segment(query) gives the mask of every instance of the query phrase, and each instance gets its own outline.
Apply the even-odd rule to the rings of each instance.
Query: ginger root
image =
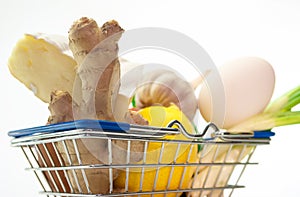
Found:
[[[30,90],[40,99],[44,102],[49,103],[50,101],[50,95],[52,91],[57,90],[67,91],[72,95],[72,89],[75,78],[75,73],[76,63],[74,59],[66,53],[68,50],[68,43],[64,36],[58,36],[42,34],[37,35],[31,34],[25,34],[16,44],[8,60],[8,66],[10,73]]]
[[[108,157],[108,144],[106,139],[88,139],[76,139],[76,144],[80,155],[81,161],[83,165],[109,164]],[[70,95],[64,91],[55,91],[51,94],[51,98],[49,108],[51,115],[48,120],[48,124],[70,121],[74,120],[73,111],[78,110],[78,105],[74,104]],[[105,194],[109,192],[110,185],[108,168],[93,169],[85,170],[85,175],[88,181],[90,191],[95,194]],[[86,182],[82,173],[79,169],[75,171],[78,183],[75,181],[74,172],[70,170],[66,172],[71,182],[71,186],[67,185],[66,178],[63,173],[51,175],[55,177],[55,183],[53,183],[49,175],[45,174],[53,191],[55,191],[54,184],[58,185],[59,192],[63,192],[59,179],[55,176],[59,176],[68,192],[71,191],[67,188],[72,188],[77,192],[83,191],[82,192],[87,193]],[[74,145],[72,140],[66,140],[65,143],[68,151],[67,153],[63,143],[57,141],[55,145],[65,165],[79,165],[77,156]],[[112,140],[112,164],[124,164],[127,160],[127,155],[128,143],[124,140]],[[130,152],[131,152],[129,160],[131,162],[136,162],[142,159],[144,147],[144,142],[140,141],[131,141]],[[148,122],[143,119],[135,112],[129,112],[131,118],[127,121],[134,121],[131,123],[148,124]],[[60,166],[60,164],[53,148],[53,144],[49,143],[46,146],[50,154],[55,166]],[[39,146],[43,158],[46,162],[46,166],[52,166],[52,164],[48,158],[43,146]],[[119,173],[119,170],[113,168],[113,179],[116,179]],[[41,159],[40,162],[39,160],[40,166],[44,166]],[[71,164],[68,157],[68,156],[70,155]]]
[[[50,103],[48,108],[51,114],[51,115],[48,119],[48,124],[53,124],[61,122],[73,121],[74,120],[73,111],[77,111],[78,110],[78,106],[76,103],[72,102],[72,98],[70,94],[69,93],[65,91],[61,91],[57,90],[52,92],[50,98]]]
[[[77,63],[77,69],[72,96],[67,91],[54,91],[51,95],[51,100],[49,106],[51,114],[48,120],[50,124],[80,119],[97,119],[115,121],[114,112],[114,106],[123,105],[124,101],[119,104],[117,101],[120,83],[120,64],[118,58],[118,47],[117,43],[123,31],[116,21],[112,21],[106,22],[100,29],[95,20],[84,17],[74,22],[69,32],[69,45],[72,52]],[[94,138],[76,139],[77,148],[80,154],[82,164],[90,165],[97,164],[102,164],[109,165],[108,154],[109,156],[109,144],[107,139]],[[111,182],[108,168],[88,169],[85,172],[88,182],[90,191],[94,194],[105,194],[109,192]],[[127,162],[127,156],[128,142],[125,140],[117,140],[113,139],[111,144],[112,156],[112,163],[123,164]],[[62,143],[58,142],[56,144],[58,151],[66,165],[79,165],[73,141],[66,139],[67,153]],[[136,162],[142,159],[144,147],[144,142],[140,141],[132,140],[130,146],[130,162]],[[76,175],[78,180],[79,185],[76,184],[75,177],[68,171],[72,188],[77,192],[89,193],[85,186],[86,181],[80,171],[76,171]],[[139,114],[128,111],[124,117],[129,123],[148,124]],[[113,169],[112,173],[114,179],[118,176],[119,170]],[[68,161],[67,154],[71,154],[71,163]]]
[[[106,22],[100,29],[95,20],[84,17],[74,22],[69,32],[69,45],[71,50],[78,65],[77,74],[74,90],[74,100],[80,104],[80,112],[76,118],[82,119],[83,118],[97,119],[110,120],[114,121],[113,108],[118,94],[120,83],[120,64],[118,58],[118,47],[117,43],[120,38],[122,33],[124,30],[120,27],[116,21],[112,21]]]

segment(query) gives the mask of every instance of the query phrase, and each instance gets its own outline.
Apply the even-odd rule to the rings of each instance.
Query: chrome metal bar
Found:
[[[237,185],[241,178],[245,170],[247,165],[243,166],[241,173],[240,173],[238,178],[236,182],[235,181],[235,185]],[[256,148],[256,146],[254,146],[252,151],[248,156],[246,163],[250,163],[249,162]],[[235,188],[233,188],[230,193],[229,196],[230,197],[232,196],[234,189]],[[244,145],[246,150],[247,146],[246,148],[247,145]]]
[[[156,135],[162,137],[166,135],[175,135],[180,134],[180,132],[179,130],[175,128],[161,127],[148,126],[138,125],[131,125],[130,131],[127,131],[127,134],[138,134],[140,136],[149,135]],[[145,132],[146,133],[141,133],[141,132]]]
[[[108,166],[107,164],[96,165],[75,165],[71,166],[55,167],[48,167],[26,168],[26,170],[42,171],[55,170],[71,170],[90,169],[105,169],[109,167],[120,169],[121,168],[147,168],[166,167],[170,167],[175,166],[173,167],[198,166],[216,166],[227,165],[231,166],[242,165],[256,165],[259,163],[255,162],[244,163],[238,162],[232,162],[226,163],[217,162],[213,163],[184,163],[168,164],[164,163],[158,164],[149,163],[141,164],[114,164]]]
[[[145,144],[143,158],[142,164],[141,166],[142,170],[140,180],[140,185],[139,190],[142,191],[143,187],[143,183],[145,171],[146,160],[147,156],[148,145],[148,141],[146,141]]]
[[[81,157],[80,159],[80,155],[77,144],[75,139],[72,140],[75,152],[78,162],[79,165],[83,165],[82,162]],[[89,183],[84,169],[81,169],[81,173],[83,177],[84,182],[88,193],[91,193],[90,186],[89,188]]]
[[[108,145],[108,165],[110,166],[109,169],[109,193],[112,193],[113,191],[113,176],[112,161],[113,163],[112,154],[112,141],[109,137],[107,140],[108,140],[107,147]]]
[[[217,182],[218,184],[221,175],[223,171],[225,165],[221,165],[217,176],[214,182],[213,187],[217,187]],[[229,155],[230,155],[232,148],[233,144],[232,146],[231,144],[226,152],[226,154],[224,158],[223,163],[226,163]],[[215,195],[214,192],[215,191],[212,191],[209,196],[212,197]],[[223,195],[222,194],[222,191],[220,192],[219,190],[220,194],[219,196]],[[233,165],[232,167],[234,167]]]
[[[126,168],[125,181],[125,192],[128,192],[129,178],[129,172],[130,168],[128,167]],[[131,147],[131,143],[130,139],[127,143],[127,151],[126,160],[126,164],[129,165],[130,161],[130,151]]]
[[[172,164],[169,176],[167,185],[166,189],[168,190],[169,189],[173,174],[174,170],[174,164],[173,166]],[[173,161],[173,162],[175,165],[178,156],[181,145],[182,144],[177,144],[177,146]]]
[[[209,167],[206,177],[204,181],[203,186],[205,188],[207,181],[210,176],[211,171],[212,167],[212,165],[209,165],[211,166],[207,166]],[[215,151],[213,156],[212,163],[214,164],[216,160],[220,146],[221,145],[217,145],[217,147]],[[203,192],[201,189],[199,197],[200,195],[200,197],[202,196],[202,192]]]
[[[12,146],[19,146],[23,143],[31,143],[37,140],[45,139],[49,140],[51,138],[55,140],[55,138],[65,137],[69,137],[77,135],[81,135],[81,137],[88,137],[93,135],[98,137],[105,138],[108,136],[120,138],[125,137],[132,137],[143,138],[148,139],[161,138],[165,135],[174,135],[182,133],[184,135],[190,140],[187,141],[196,140],[200,140],[207,141],[202,139],[211,129],[214,131],[210,136],[209,139],[220,138],[225,141],[236,142],[246,142],[267,143],[271,140],[267,138],[265,139],[259,139],[253,138],[253,132],[248,132],[233,134],[227,132],[219,129],[214,123],[210,123],[206,126],[201,134],[192,134],[186,131],[182,124],[178,121],[174,120],[165,128],[149,126],[131,125],[131,129],[126,132],[122,132],[106,131],[87,129],[76,129],[67,131],[59,132],[38,134],[24,137],[16,138],[11,141]],[[171,127],[176,124],[179,129]]]
[[[68,192],[67,191],[63,182],[60,175],[59,174],[57,170],[56,173],[56,174],[59,180],[60,185],[61,185],[64,192]],[[55,152],[55,154],[57,157],[59,161],[60,165],[61,167],[62,165],[62,164],[60,160],[59,155],[56,148],[55,143],[51,143],[52,146]]]
[[[55,164],[52,158],[52,156],[49,151],[47,146],[45,145],[47,144],[42,144],[43,147],[49,160],[51,164],[51,166],[55,166]],[[62,187],[63,191],[66,192],[66,190],[59,174],[57,170],[54,170],[54,172],[57,178],[59,183]],[[48,146],[52,146],[53,143],[49,143],[51,144],[48,144]],[[56,181],[54,179],[55,183],[52,183],[56,185],[57,185]],[[59,191],[59,190],[60,189],[56,190]]]
[[[64,148],[65,153],[70,166],[74,165],[73,164],[72,160],[70,156],[70,154],[68,148],[66,144],[66,140],[65,142],[63,139],[62,144]],[[70,167],[69,169],[71,170],[72,174],[78,189],[81,194],[82,192],[82,190],[78,180],[78,177],[77,177],[75,169]],[[71,185],[72,187],[72,184]]]
[[[219,129],[214,123],[209,123],[204,129],[202,133],[192,134],[187,131],[186,130],[183,125],[182,125],[180,121],[176,120],[174,120],[170,122],[167,126],[168,127],[173,127],[171,126],[176,125],[179,129],[181,133],[185,136],[190,139],[196,139],[203,138],[207,133],[210,128],[213,128],[216,133],[217,131],[218,133]],[[215,137],[213,136],[211,136],[210,139]]]
[[[213,188],[214,187],[208,188],[203,188],[185,189],[180,189],[172,190],[164,191],[166,190],[147,191],[131,192],[125,193],[121,193],[103,194],[81,194],[67,193],[49,192],[39,192],[42,194],[55,195],[60,196],[79,197],[115,197],[128,196],[147,195],[152,195],[170,193],[179,193],[196,191],[201,190],[220,190],[236,188],[244,188],[245,186],[236,185],[236,186],[229,185],[225,187],[221,187]]]
[[[32,169],[33,167],[33,165],[26,152],[24,149],[24,147],[21,147],[21,149],[24,154],[24,155],[28,162],[31,167]],[[43,190],[46,191],[46,189],[43,184],[39,176],[35,170],[34,173]],[[27,146],[28,149],[31,153],[34,158],[35,160],[36,158],[34,156],[34,154],[31,148],[32,147]]]
[[[159,175],[160,168],[158,165],[156,168],[156,172],[153,185],[153,191],[157,190],[156,189],[156,187]],[[165,149],[165,143],[162,143],[161,145],[159,157],[157,163],[157,164],[161,164],[162,157]]]
[[[46,170],[46,171],[50,178],[51,183],[53,184],[54,188],[56,191],[57,192],[59,192],[59,190],[56,184],[53,176],[51,172],[51,170],[49,170],[50,169],[46,167],[48,166],[43,155],[40,150],[40,148],[36,145],[35,144],[35,148],[38,154],[38,155],[40,158],[42,162],[43,166],[45,166],[48,170]]]
[[[182,188],[183,180],[185,180],[186,171],[188,167],[186,166],[183,167],[183,173],[182,171],[181,178],[179,183],[179,187],[177,188],[181,189]],[[191,154],[193,149],[193,145],[190,145],[189,147],[189,151],[187,156],[186,163],[189,163]],[[176,196],[178,197],[179,193],[177,193]]]
[[[244,151],[245,153],[246,147],[247,146],[243,146],[243,148],[240,152],[237,160],[235,161],[241,161],[243,156]],[[236,166],[235,164],[234,168],[232,168],[229,176],[227,177],[226,182],[228,182],[229,181]],[[223,197],[221,195],[218,197]],[[239,146],[241,146],[240,144]]]
[[[64,166],[63,161],[59,153],[57,148],[56,143],[52,143],[54,149],[56,154],[59,161],[60,166]],[[66,170],[61,170],[63,171],[69,187],[70,187],[71,193],[75,192],[73,190],[73,189],[71,185],[70,179],[68,173],[67,174]],[[63,183],[62,185],[64,189],[65,192],[66,190],[65,186]]]
[[[61,135],[56,134],[56,137],[48,138],[48,134],[44,134],[41,136],[35,136],[36,139],[32,140],[23,140],[16,138],[17,142],[12,141],[12,146],[17,146],[32,145],[46,143],[58,142],[61,141],[74,139],[91,138],[107,139],[107,135],[104,136],[98,135],[98,133],[94,131],[81,131],[76,132],[72,131],[65,131],[65,134]],[[144,137],[136,138],[124,135],[125,136],[120,136],[110,137],[111,139],[136,140],[141,141],[162,142],[174,143],[191,144],[191,143],[198,144],[249,144],[256,145],[269,144],[269,139],[265,140],[253,141],[241,141],[237,139],[233,141],[228,140],[224,141],[220,140],[204,140],[198,139],[194,141],[188,140],[190,139],[182,140],[160,138]]]
[[[198,165],[197,165],[194,175],[194,176],[191,183],[191,186],[193,189],[195,181],[197,176],[200,171],[200,169],[201,165]],[[198,163],[200,164],[202,161],[202,157],[203,159],[205,152],[206,154],[207,145],[204,145],[203,150],[202,148],[201,153],[199,157],[199,161]],[[189,192],[188,197],[190,197],[191,194]]]

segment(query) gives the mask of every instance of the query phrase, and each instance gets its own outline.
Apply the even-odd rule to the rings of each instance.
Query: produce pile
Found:
[[[35,94],[37,98],[48,104],[50,115],[46,124],[51,124],[82,119],[97,119],[111,121],[126,122],[134,124],[166,127],[170,121],[176,119],[182,123],[187,131],[191,133],[196,133],[195,113],[199,113],[205,122],[214,122],[218,106],[213,101],[211,92],[217,92],[219,87],[211,83],[209,87],[203,82],[214,73],[206,73],[193,82],[188,82],[176,73],[169,70],[159,69],[149,74],[143,79],[130,96],[120,94],[121,68],[124,60],[118,57],[118,42],[124,31],[119,25],[117,21],[107,21],[100,28],[94,19],[83,17],[74,22],[68,32],[68,39],[40,34],[25,34],[23,38],[18,41],[9,59],[8,64],[11,74]],[[219,68],[219,73],[223,83],[224,99],[224,117],[222,123],[217,123],[218,127],[233,133],[269,130],[275,127],[300,123],[300,111],[291,110],[300,102],[300,86],[296,87],[277,99],[272,100],[273,93],[275,86],[275,73],[271,64],[262,58],[254,57],[242,57],[227,62]],[[168,178],[171,171],[171,167],[163,167],[158,174],[158,182],[153,190],[177,189],[180,185],[184,188],[191,187],[195,188],[203,187],[205,175],[208,171],[208,167],[204,168],[195,174],[195,167],[188,167],[183,174],[183,168],[172,169],[173,176],[170,184]],[[83,164],[107,164],[106,159],[97,157],[90,152],[96,152],[103,155],[108,154],[106,140],[91,139],[87,142],[77,142]],[[97,169],[86,173],[90,188],[92,193],[105,194],[109,193],[109,180],[108,169]],[[143,191],[152,191],[156,172],[150,170],[144,173],[142,178],[140,170],[134,170],[129,173],[128,192],[138,192],[141,180],[143,177]],[[182,145],[179,151],[177,162],[198,162],[201,151],[194,145]],[[113,163],[125,164],[126,156],[127,143],[123,141],[112,140]],[[130,148],[130,162],[140,163],[145,146],[144,142],[138,141],[132,141]],[[114,192],[123,192],[126,178],[124,170],[113,169]],[[242,156],[238,156],[242,148],[234,145],[232,155],[227,156],[234,162],[239,162],[252,151],[253,147],[247,147]],[[146,163],[157,160],[158,155],[152,154],[153,150],[160,149],[160,145],[150,142],[147,150],[148,154]],[[170,145],[164,149],[163,156],[165,162],[172,161],[176,147]],[[216,145],[200,161],[209,164],[214,156]],[[218,150],[220,156],[215,160],[222,162],[230,146],[224,146]],[[225,186],[229,174],[223,173],[218,180],[217,186]],[[66,144],[74,158],[74,164],[76,164],[76,153],[72,151],[72,141]],[[68,159],[63,147],[58,146],[58,150],[64,160]],[[206,180],[206,186],[213,186],[215,180]],[[218,173],[220,166],[211,169],[211,174]],[[76,187],[75,180],[70,180],[77,193],[80,189]],[[184,139],[183,134],[169,139]],[[79,177],[79,185],[84,184],[84,177]],[[51,144],[46,144],[48,149],[54,151]],[[191,192],[190,196],[198,196],[198,192]],[[166,196],[176,196],[174,192]],[[55,154],[50,152],[56,162]],[[192,176],[196,180],[191,184]],[[42,156],[48,157],[44,151]]]

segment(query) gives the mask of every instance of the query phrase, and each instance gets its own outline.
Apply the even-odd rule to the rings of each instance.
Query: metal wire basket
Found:
[[[191,134],[186,131],[179,121],[174,120],[165,128],[134,125],[123,123],[93,120],[79,120],[77,121],[18,130],[9,132],[12,137],[11,146],[20,147],[29,163],[27,170],[34,172],[42,188],[41,193],[47,196],[66,196],[81,197],[104,196],[205,196],[231,196],[235,189],[245,187],[238,184],[246,166],[258,163],[249,161],[257,146],[269,144],[270,138],[275,133],[267,131],[233,134],[220,130],[212,123],[208,124],[201,134]],[[179,135],[185,137],[175,138]]]

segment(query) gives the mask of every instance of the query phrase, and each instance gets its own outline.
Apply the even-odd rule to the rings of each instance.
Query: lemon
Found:
[[[175,190],[179,188],[187,188],[194,171],[195,167],[191,166],[186,167],[182,166],[171,166],[171,164],[178,163],[183,164],[187,162],[196,162],[197,158],[197,146],[189,144],[182,144],[166,142],[167,143],[155,142],[149,142],[145,162],[147,164],[157,164],[159,163],[163,166],[155,167],[153,165],[143,168],[132,168],[129,170],[128,183],[128,192],[137,192],[141,191],[146,192],[171,190]],[[194,132],[193,126],[185,115],[181,112],[177,106],[171,105],[170,107],[156,106],[146,107],[138,112],[148,121],[150,126],[166,127],[170,121],[175,120],[180,121],[188,132]],[[126,180],[126,170],[121,171],[114,183],[114,186],[118,188],[124,188]],[[185,136],[181,134],[177,135],[169,136],[164,137],[170,140],[186,140]],[[176,196],[177,193],[173,192],[174,193],[166,193],[168,197]],[[160,193],[153,195],[156,197],[164,196],[164,193]],[[143,197],[150,196],[145,194]],[[179,192],[177,196],[181,196]]]

